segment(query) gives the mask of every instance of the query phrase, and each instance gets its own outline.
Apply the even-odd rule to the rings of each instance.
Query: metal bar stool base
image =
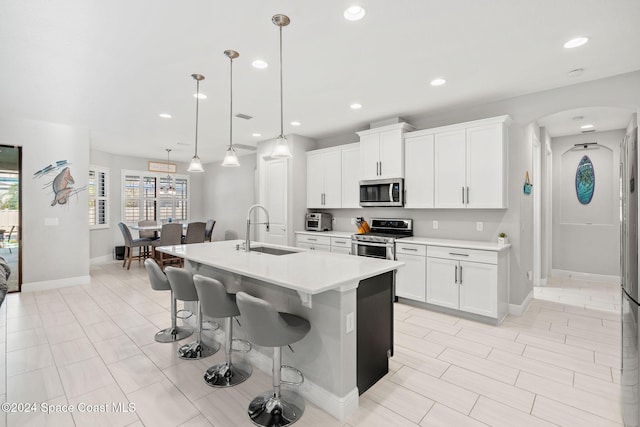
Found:
[[[215,343],[211,346],[203,343],[202,341],[198,342],[194,342],[186,344],[180,347],[177,352],[179,358],[193,360],[204,358],[210,356],[214,354],[218,351],[220,347],[220,343]]]
[[[160,331],[155,334],[155,341],[162,343],[167,343],[179,341],[184,339],[192,335],[194,331],[194,329],[190,327],[180,327],[176,326],[175,328],[170,327]]]
[[[251,376],[252,372],[251,366],[242,362],[236,362],[232,364],[224,363],[210,367],[204,374],[204,380],[209,386],[216,387],[231,387],[241,383]]]
[[[294,423],[300,419],[304,412],[305,406],[304,401],[298,394],[287,391],[282,391],[279,398],[275,396],[273,391],[268,391],[254,398],[249,405],[248,414],[252,422],[257,425],[267,427],[280,427],[287,426]]]

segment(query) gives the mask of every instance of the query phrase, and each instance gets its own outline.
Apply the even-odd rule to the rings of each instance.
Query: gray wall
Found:
[[[620,144],[625,135],[625,129],[621,130],[552,138],[553,166],[553,252],[552,269],[574,272],[619,276],[620,257],[619,180]],[[596,179],[594,196],[590,204],[581,206],[575,195],[574,182],[576,163],[583,155],[588,155],[593,161]],[[575,143],[597,142],[599,146],[610,147],[611,152],[605,148],[571,151]],[[573,162],[563,162],[563,156],[571,155]],[[603,155],[612,156],[603,162]],[[569,170],[562,169],[568,166]]]

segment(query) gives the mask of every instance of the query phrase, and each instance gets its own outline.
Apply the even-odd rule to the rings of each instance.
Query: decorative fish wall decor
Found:
[[[580,161],[576,170],[575,183],[576,193],[578,200],[581,204],[586,205],[590,203],[593,197],[595,188],[595,171],[591,159],[585,154]]]

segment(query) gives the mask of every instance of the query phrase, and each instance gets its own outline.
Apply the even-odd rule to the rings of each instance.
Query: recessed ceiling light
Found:
[[[568,41],[564,44],[564,48],[568,49],[575,48],[581,46],[585,44],[589,41],[589,37],[577,37]]]
[[[261,133],[253,133],[252,136],[254,137],[258,137],[262,136]]]
[[[300,122],[296,121],[292,121],[290,124],[293,126],[300,126],[301,124]]]
[[[202,93],[194,93],[193,96],[194,98],[203,99],[207,99],[207,95]]]
[[[356,21],[360,20],[364,17],[366,13],[365,9],[359,6],[355,5],[348,8],[344,11],[344,18],[350,21]]]
[[[429,83],[433,86],[440,86],[445,84],[446,82],[446,80],[442,78],[437,78],[433,80]]]
[[[264,69],[268,67],[268,63],[266,61],[259,59],[257,59],[252,62],[252,66],[255,68],[260,69]]]
[[[159,115],[159,117],[167,119],[172,118],[171,114],[165,113],[161,113],[157,115]]]
[[[584,72],[584,68],[578,68],[568,72],[568,77],[577,77],[581,76]]]
[[[586,124],[588,125],[583,125],[582,124],[581,129],[590,129],[594,127],[594,125],[592,124]]]
[[[358,103],[354,103],[350,105],[350,108],[355,110],[363,108],[362,107],[362,105]]]

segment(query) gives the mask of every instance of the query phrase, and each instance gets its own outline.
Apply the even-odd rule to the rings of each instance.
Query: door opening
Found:
[[[11,274],[7,281],[8,292],[17,292],[21,291],[22,278],[21,251],[22,247],[21,242],[22,231],[21,224],[21,147],[0,145],[0,256],[6,260],[11,270]]]

